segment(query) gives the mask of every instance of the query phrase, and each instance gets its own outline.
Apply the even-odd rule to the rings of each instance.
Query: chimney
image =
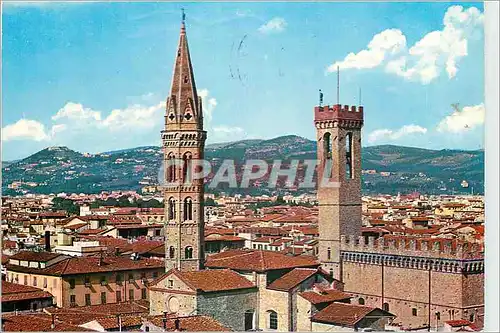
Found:
[[[102,266],[103,262],[103,252],[101,249],[100,251],[98,263],[98,266]]]
[[[51,231],[47,230],[46,229],[44,237],[45,241],[45,251],[49,252],[51,251],[50,238],[50,232]]]
[[[180,331],[180,322],[179,318],[176,318],[174,322],[175,326],[175,331]]]

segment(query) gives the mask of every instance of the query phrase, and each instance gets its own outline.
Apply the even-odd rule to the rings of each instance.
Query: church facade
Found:
[[[318,187],[319,217],[319,253],[317,258],[312,256],[293,256],[271,251],[249,249],[231,250],[204,257],[203,180],[189,182],[190,161],[202,159],[206,134],[203,128],[203,113],[201,99],[197,94],[187,40],[185,24],[182,22],[170,93],[166,104],[165,129],[162,133],[165,164],[165,236],[166,273],[149,285],[151,314],[208,315],[234,330],[310,331],[375,329],[382,330],[390,323],[405,328],[440,327],[447,318],[479,321],[483,308],[483,259],[481,250],[468,245],[449,240],[418,240],[405,237],[384,237],[377,239],[361,237],[361,131],[364,119],[362,106],[318,106],[314,108],[314,122],[317,133],[317,152],[320,169],[319,179],[325,178],[339,186]]]

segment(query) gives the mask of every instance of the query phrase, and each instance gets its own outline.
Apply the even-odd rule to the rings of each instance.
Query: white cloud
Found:
[[[484,124],[485,115],[485,111],[484,104],[483,103],[473,106],[467,106],[460,109],[457,108],[453,113],[447,116],[438,124],[437,129],[440,132],[444,132],[459,133],[476,127]]]
[[[376,35],[372,39],[365,50],[363,50],[357,53],[350,53],[341,61],[336,62],[328,67],[327,72],[333,72],[337,70],[337,66],[341,69],[365,69],[377,67],[384,61],[389,54],[395,54],[401,52],[406,46],[406,38],[400,30],[396,29],[387,29]]]
[[[130,106],[124,109],[114,109],[102,122],[98,123],[98,126],[104,127],[114,131],[124,129],[151,128],[160,121],[161,123],[161,116],[160,112],[165,110],[165,102],[161,102],[155,105],[147,107],[139,105]]]
[[[283,32],[287,26],[288,25],[285,19],[280,17],[275,17],[269,21],[258,28],[258,31],[265,34],[272,33],[276,33]]]
[[[329,66],[327,70],[331,72],[336,70],[337,64],[342,69],[367,69],[377,67],[385,63],[385,71],[397,75],[409,80],[419,81],[424,84],[429,83],[445,71],[450,79],[456,76],[458,69],[458,63],[460,59],[468,55],[468,41],[481,33],[484,16],[476,7],[465,9],[461,6],[456,5],[448,8],[443,19],[443,29],[429,32],[408,49],[406,47],[406,37],[399,29],[388,29],[374,36],[367,49],[347,55],[343,61],[339,61]]]
[[[206,89],[201,89],[198,93],[198,94],[202,99],[203,116],[205,121],[205,123],[208,127],[211,123],[214,109],[217,105],[217,100],[213,97],[209,97],[209,91]]]
[[[23,140],[44,141],[50,139],[50,136],[46,132],[45,126],[41,123],[35,120],[31,120],[23,118],[13,124],[8,125],[2,128],[2,141]]]
[[[65,106],[58,111],[53,117],[52,115],[52,120],[56,120],[67,119],[76,121],[77,120],[89,120],[101,121],[101,113],[98,111],[94,111],[88,108],[84,108],[82,104],[70,102],[68,102]]]
[[[394,141],[406,136],[413,134],[423,134],[427,133],[427,129],[423,127],[416,125],[412,124],[410,125],[406,125],[397,130],[383,129],[379,129],[372,132],[368,135],[368,142],[373,143],[384,140]]]

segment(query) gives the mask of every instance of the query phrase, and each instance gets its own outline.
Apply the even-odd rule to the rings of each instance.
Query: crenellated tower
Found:
[[[363,124],[363,107],[336,105],[330,106],[316,106],[314,110],[314,120],[317,136],[318,180],[317,194],[319,205],[319,259],[324,269],[332,273],[336,279],[342,281],[341,248],[341,235],[353,236],[358,237],[361,233],[362,218],[361,195],[361,131]],[[321,185],[321,179],[327,179],[330,186]]]
[[[180,270],[199,270],[203,268],[204,260],[204,227],[203,204],[204,194],[203,179],[188,181],[191,170],[192,161],[203,158],[206,133],[203,129],[202,99],[197,94],[192,64],[190,57],[184,20],[184,16],[181,25],[180,37],[175,59],[170,94],[166,102],[165,129],[162,133],[166,184],[164,188],[165,218],[165,264],[167,271],[174,267]]]

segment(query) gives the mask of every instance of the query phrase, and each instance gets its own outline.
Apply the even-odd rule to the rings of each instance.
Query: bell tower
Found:
[[[361,131],[363,124],[363,107],[350,106],[337,104],[332,106],[324,106],[320,105],[314,108],[314,123],[316,128],[317,138],[318,180],[317,194],[319,206],[319,259],[324,269],[329,272],[338,280],[342,281],[342,273],[340,235],[353,235],[357,238],[361,234],[362,216],[361,193]],[[329,185],[325,185],[321,180],[328,181]]]
[[[179,43],[176,53],[170,92],[166,102],[165,129],[161,132],[164,154],[165,176],[166,183],[164,187],[165,222],[164,227],[166,239],[165,244],[165,267],[167,271],[173,268],[180,270],[199,270],[204,268],[204,223],[203,204],[204,196],[203,179],[193,180],[188,180],[191,170],[192,160],[203,159],[206,136],[203,126],[202,99],[197,94],[192,65],[189,52],[183,12]]]

